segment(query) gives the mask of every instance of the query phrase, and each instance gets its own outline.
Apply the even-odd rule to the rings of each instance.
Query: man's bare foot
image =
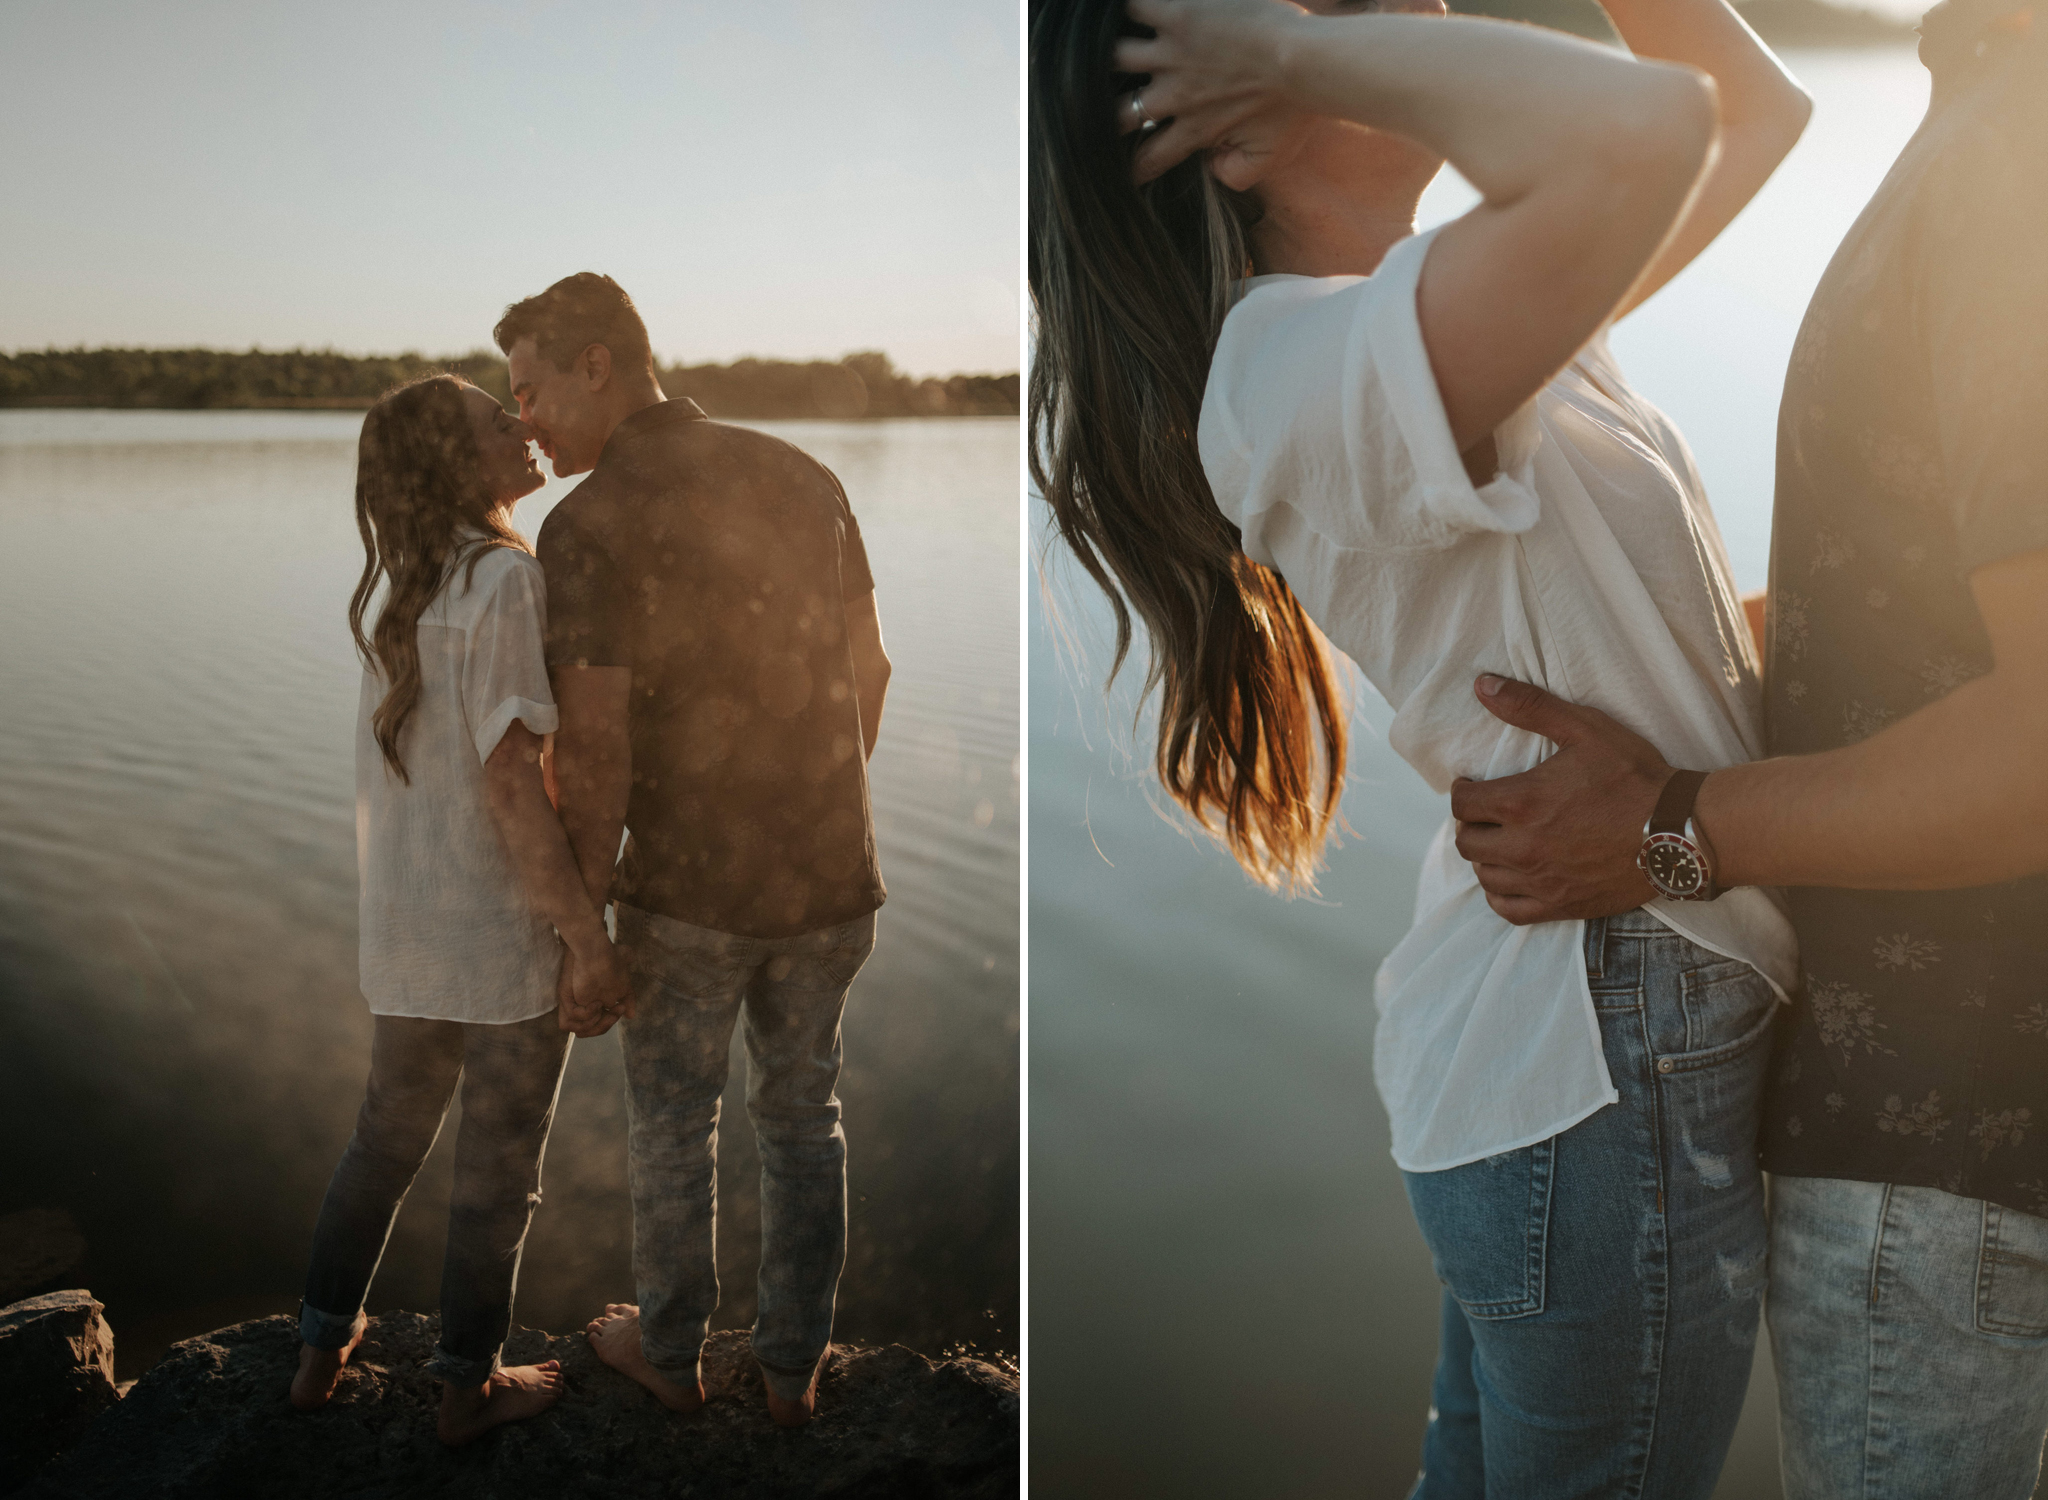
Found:
[[[586,1327],[587,1340],[601,1361],[650,1390],[668,1409],[685,1415],[701,1407],[705,1398],[700,1380],[693,1386],[684,1386],[665,1377],[648,1362],[642,1350],[639,1309],[633,1304],[607,1304],[604,1316],[592,1320]]]
[[[562,1384],[559,1361],[549,1360],[542,1364],[498,1369],[482,1387],[460,1387],[445,1383],[436,1431],[442,1443],[451,1447],[466,1445],[496,1425],[533,1417],[553,1406],[561,1394]]]
[[[302,1344],[298,1369],[289,1390],[292,1406],[301,1411],[314,1411],[327,1404],[339,1383],[341,1371],[364,1335],[367,1324],[366,1314],[359,1311],[353,1324],[349,1342],[338,1350],[321,1350]]]
[[[806,1425],[814,1416],[817,1388],[825,1361],[821,1358],[813,1370],[808,1386],[799,1398],[791,1399],[779,1396],[771,1387],[764,1385],[770,1418],[776,1425],[786,1428],[799,1428]]]

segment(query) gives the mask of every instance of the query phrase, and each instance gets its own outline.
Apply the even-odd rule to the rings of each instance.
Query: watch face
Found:
[[[1686,897],[1698,892],[1704,884],[1705,872],[1697,853],[1688,841],[1675,834],[1660,834],[1652,837],[1643,848],[1640,864],[1655,886],[1667,896]]]

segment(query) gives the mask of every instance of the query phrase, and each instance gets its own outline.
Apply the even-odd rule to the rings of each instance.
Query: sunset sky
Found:
[[[85,344],[456,352],[483,346],[503,305],[577,269],[608,271],[636,298],[663,359],[810,358],[878,347],[915,374],[1016,369],[1019,322],[1018,0],[687,0],[610,4],[434,0],[336,5],[7,0],[0,20],[0,351]]]

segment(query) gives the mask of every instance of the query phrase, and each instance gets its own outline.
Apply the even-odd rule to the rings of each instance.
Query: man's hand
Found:
[[[1459,780],[1452,788],[1452,812],[1459,822],[1455,846],[1473,865],[1491,908],[1514,925],[1619,914],[1637,907],[1658,894],[1636,864],[1645,825],[1672,770],[1655,747],[1595,709],[1568,703],[1535,686],[1486,675],[1474,684],[1479,701],[1498,719],[1556,742],[1559,751],[1530,771],[1492,781]]]
[[[564,948],[557,990],[559,1027],[583,1039],[601,1036],[621,1019],[633,1015],[633,1002],[630,980],[612,953],[592,954],[580,965],[573,951]]]

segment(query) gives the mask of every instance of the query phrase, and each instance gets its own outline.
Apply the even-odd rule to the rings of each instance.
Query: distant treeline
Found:
[[[199,409],[220,408],[364,408],[391,387],[421,375],[444,371],[460,375],[510,404],[504,360],[489,350],[442,360],[411,354],[365,357],[304,351],[234,353],[214,350],[80,349],[0,354],[0,406]],[[863,351],[833,363],[744,359],[733,363],[662,367],[658,374],[667,395],[692,398],[713,417],[763,419],[778,418],[1015,415],[1019,412],[1019,375],[966,375],[920,379],[897,372],[885,354]]]
[[[1914,25],[1864,10],[1821,0],[1736,0],[1736,8],[1765,41],[1774,46],[1861,46],[1910,44],[1914,39]],[[1529,21],[1601,40],[1615,40],[1615,34],[1595,0],[1451,0],[1451,9],[1463,13]]]

